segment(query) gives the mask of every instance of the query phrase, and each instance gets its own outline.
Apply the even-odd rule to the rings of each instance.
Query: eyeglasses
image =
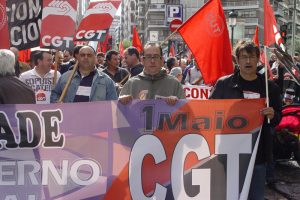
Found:
[[[240,56],[239,59],[243,61],[247,61],[248,60],[253,61],[257,59],[257,56]]]
[[[146,55],[142,57],[147,61],[151,61],[153,59],[155,61],[157,61],[161,59],[161,56],[159,55]]]

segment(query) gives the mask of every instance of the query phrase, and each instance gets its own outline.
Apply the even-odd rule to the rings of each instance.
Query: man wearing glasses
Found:
[[[257,73],[257,65],[259,61],[260,52],[259,47],[255,45],[252,41],[241,40],[236,46],[235,51],[236,59],[239,66],[239,70],[233,74],[221,78],[217,81],[215,88],[210,97],[212,99],[246,99],[265,98],[266,96],[265,77]],[[249,194],[249,200],[264,200],[264,191],[266,176],[266,164],[272,162],[272,149],[273,145],[272,132],[273,128],[280,122],[281,104],[280,91],[278,86],[273,81],[268,81],[269,93],[269,99],[270,107],[267,107],[260,111],[265,118],[271,120],[269,125],[265,119],[261,132],[261,135],[258,147],[256,158]]]
[[[184,99],[185,95],[184,91],[180,82],[173,77],[167,74],[165,70],[161,70],[164,64],[164,59],[162,55],[162,49],[160,45],[155,43],[147,43],[144,48],[144,54],[142,57],[142,63],[144,66],[144,70],[138,75],[129,79],[122,89],[120,93],[119,101],[124,104],[128,103],[133,99],[138,99],[142,100],[151,99],[163,99],[170,105],[174,105],[178,99]]]

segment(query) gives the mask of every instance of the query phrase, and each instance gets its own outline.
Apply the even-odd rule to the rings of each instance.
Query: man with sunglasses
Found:
[[[144,66],[144,70],[138,75],[129,79],[122,89],[120,93],[119,101],[124,104],[128,103],[133,99],[138,99],[142,100],[151,99],[163,99],[170,105],[174,105],[178,99],[184,99],[185,95],[184,91],[180,82],[173,77],[168,75],[166,71],[162,69],[164,63],[164,59],[162,55],[162,49],[160,45],[155,43],[147,43],[144,48],[144,54],[142,57],[142,63]]]

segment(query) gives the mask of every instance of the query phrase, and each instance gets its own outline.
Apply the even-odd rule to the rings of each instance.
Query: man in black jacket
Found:
[[[266,98],[265,81],[263,76],[257,73],[257,64],[259,60],[260,51],[258,46],[257,46],[251,41],[242,40],[237,45],[235,49],[235,53],[238,65],[239,65],[239,70],[233,74],[223,77],[218,80],[210,97],[212,99],[237,99],[248,98],[246,99],[262,98]],[[249,199],[257,200],[264,199],[264,191],[266,172],[266,164],[272,162],[272,142],[273,144],[272,135],[272,129],[280,122],[281,106],[281,100],[279,87],[273,82],[269,80],[268,82],[269,92],[269,100],[270,106],[263,109],[261,113],[271,121],[269,125],[266,119],[263,125],[254,168],[249,194]]]

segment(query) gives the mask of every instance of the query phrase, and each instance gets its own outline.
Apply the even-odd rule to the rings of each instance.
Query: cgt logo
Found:
[[[7,21],[7,18],[5,6],[4,7],[1,3],[0,5],[0,30],[4,27]]]
[[[46,96],[44,92],[42,91],[38,91],[37,95],[36,96],[36,101],[46,101]]]
[[[99,3],[97,4],[92,8],[97,9],[100,11],[106,12],[113,9],[113,7],[111,3]]]
[[[104,38],[106,31],[107,30],[81,30],[77,32],[75,36],[75,40],[90,39],[94,38],[98,40],[101,40],[101,38]]]
[[[208,28],[206,30],[210,36],[211,35],[213,37],[218,37],[222,35],[224,31],[225,25],[221,17],[212,13],[209,13],[204,17]]]

